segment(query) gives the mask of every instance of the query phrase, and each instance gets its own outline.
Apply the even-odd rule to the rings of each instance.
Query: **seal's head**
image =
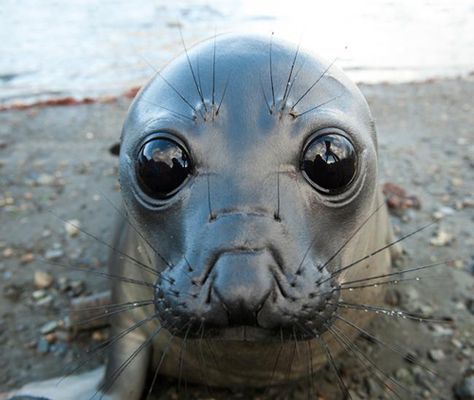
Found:
[[[374,207],[376,192],[376,141],[372,120],[365,100],[357,88],[337,68],[291,45],[261,37],[225,35],[198,45],[169,64],[143,89],[132,105],[123,132],[120,159],[120,179],[125,204],[147,245],[147,255],[154,268],[160,273],[155,286],[155,308],[161,324],[174,334],[185,337],[208,335],[236,338],[245,330],[247,339],[259,339],[297,333],[299,338],[316,336],[325,331],[334,318],[339,294],[338,285],[352,272],[339,270],[369,246],[361,236],[354,245],[344,246],[357,230],[363,216],[368,215]]]

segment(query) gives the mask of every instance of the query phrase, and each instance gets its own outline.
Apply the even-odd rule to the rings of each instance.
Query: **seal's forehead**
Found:
[[[127,125],[143,126],[158,119],[178,118],[182,120],[193,118],[200,120],[212,108],[226,112],[226,122],[230,125],[236,122],[243,128],[247,120],[249,124],[275,115],[275,111],[282,110],[293,117],[305,116],[309,124],[323,111],[339,120],[345,119],[348,125],[357,125],[356,130],[365,132],[375,140],[370,113],[365,99],[356,86],[332,63],[322,59],[304,50],[297,45],[269,37],[233,34],[219,36],[196,45],[168,64],[145,88],[132,106],[132,110],[139,108],[141,112],[131,112]]]

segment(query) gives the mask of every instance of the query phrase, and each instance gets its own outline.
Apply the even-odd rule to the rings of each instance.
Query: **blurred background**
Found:
[[[179,32],[181,28],[188,45],[209,37],[215,34],[234,30],[257,31],[270,35],[271,31],[302,44],[328,59],[338,58],[338,63],[356,82],[397,82],[466,75],[474,69],[474,2],[470,0],[369,0],[361,1],[339,0],[332,1],[218,0],[183,0],[167,2],[162,0],[106,0],[102,1],[88,0],[2,0],[0,6],[0,101],[3,105],[64,96],[85,97],[116,94],[129,88],[142,85],[154,72],[148,63],[159,68],[171,57],[182,51]]]

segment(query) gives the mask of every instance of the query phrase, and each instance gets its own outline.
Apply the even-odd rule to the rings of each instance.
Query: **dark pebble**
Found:
[[[22,289],[21,287],[14,284],[9,284],[4,287],[3,294],[3,296],[9,300],[16,302],[20,299],[22,293]]]

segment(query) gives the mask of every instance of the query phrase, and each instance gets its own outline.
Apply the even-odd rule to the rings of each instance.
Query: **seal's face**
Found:
[[[120,176],[125,204],[148,246],[147,253],[153,268],[160,272],[155,288],[155,308],[162,325],[173,333],[184,337],[215,335],[230,338],[256,339],[298,334],[298,338],[315,336],[325,331],[332,322],[339,294],[338,285],[344,274],[333,274],[335,267],[354,259],[355,246],[342,246],[357,230],[359,218],[373,208],[376,182],[376,153],[375,134],[366,102],[356,87],[340,72],[310,55],[283,44],[271,45],[266,38],[224,36],[200,45],[172,62],[142,91],[133,104],[123,130],[120,163]],[[367,246],[361,239],[357,246]]]

